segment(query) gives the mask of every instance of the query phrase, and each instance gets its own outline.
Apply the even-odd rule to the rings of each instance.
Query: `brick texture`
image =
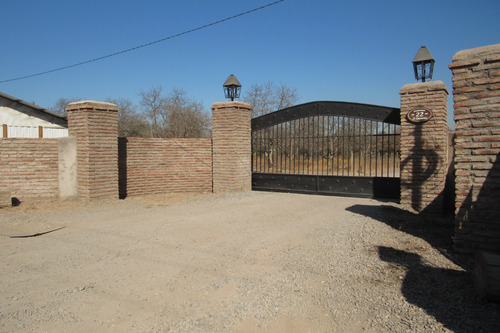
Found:
[[[437,216],[443,215],[444,205],[444,191],[448,166],[447,98],[448,92],[442,81],[429,82],[410,84],[403,86],[400,92],[401,98],[401,204],[407,209],[414,212]],[[423,108],[431,110],[433,115],[429,121],[422,123],[413,123],[407,120],[407,115],[409,111]]]
[[[174,139],[140,138],[119,138],[119,161],[120,197],[153,194],[184,192],[212,192],[212,146],[211,139]]]
[[[212,128],[213,132],[213,139],[177,139],[117,138],[118,128],[117,124],[118,116],[116,104],[90,101],[73,102],[67,106],[69,135],[76,137],[78,197],[87,199],[114,198],[138,195],[183,192],[218,192],[251,190],[251,108],[247,103],[235,102],[214,103],[213,108]],[[21,199],[27,197],[57,197],[59,193],[59,172],[58,157],[59,143],[57,139],[6,139],[0,139],[0,185],[2,189]]]
[[[213,192],[251,191],[251,117],[252,107],[246,103],[238,102],[222,102],[212,104],[212,129],[213,151]]]
[[[0,141],[0,189],[5,190],[9,190],[12,197],[16,197],[22,201],[26,198],[46,198],[57,197],[59,193],[58,178],[58,139],[44,139],[2,138]]]
[[[457,52],[453,58],[453,62],[449,66],[453,74],[454,112],[456,133],[455,146],[456,190],[455,205],[456,209],[454,246],[458,251],[467,252],[473,252],[479,249],[500,252],[500,67],[500,44]]]
[[[92,199],[101,198],[118,198],[118,140],[117,136],[118,130],[118,109],[115,104],[101,102],[89,101],[82,101],[68,104],[66,109],[68,113],[68,125],[69,135],[77,137],[77,142],[78,196],[82,198]]]

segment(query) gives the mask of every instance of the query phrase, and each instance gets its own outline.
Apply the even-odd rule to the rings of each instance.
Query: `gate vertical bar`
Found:
[[[295,173],[296,171],[295,166],[296,162],[295,164],[296,152],[295,154],[296,148],[296,131],[295,127],[296,120],[294,120],[292,121],[293,125],[293,132],[292,130],[293,136],[293,142],[291,158],[291,164],[293,161],[292,168],[292,172]],[[292,137],[291,135],[291,139],[292,141]]]
[[[253,173],[255,169],[254,162],[255,143],[255,135],[253,131],[251,133],[251,167],[251,172]]]
[[[283,128],[284,124],[282,122],[280,125],[281,138],[280,136],[280,173],[283,173],[284,168],[283,165],[283,155],[285,150],[284,147],[283,132]],[[285,168],[286,170],[286,165]]]
[[[379,126],[378,122],[376,122],[375,131],[375,177],[378,177],[378,140]]]
[[[365,120],[363,121],[364,127],[364,148],[365,152],[364,159],[364,166],[363,164],[364,171],[363,176],[366,176],[366,168],[367,170],[366,163],[366,158],[367,140],[367,130],[366,126],[367,124],[367,120]]]
[[[298,145],[297,146],[297,159],[298,157],[297,164],[297,173],[300,174],[302,165],[301,164],[300,158],[302,154],[302,140],[302,133],[304,133],[304,131],[302,129],[302,122],[300,118],[299,117],[298,122],[299,130],[297,134]]]
[[[369,162],[368,160],[369,166],[369,176],[372,176],[372,159],[373,141],[373,127],[372,120],[369,120],[369,126],[370,124],[369,130],[367,134],[370,136],[368,136],[369,146]]]
[[[310,118],[307,118],[307,155],[307,164],[306,162],[307,171],[304,173],[306,174],[311,171],[310,170],[309,166],[310,164],[310,154],[311,156],[310,147]]]
[[[322,145],[321,149],[323,155],[324,154],[325,138],[325,116],[322,116]],[[321,161],[321,174],[324,175],[324,163],[322,158]],[[328,162],[328,156],[327,158],[327,164]]]
[[[393,143],[392,142],[393,147],[392,151],[393,157],[393,177],[395,177],[396,163],[396,132],[397,130],[395,125],[393,125],[393,132],[392,136],[393,140],[392,139]]]
[[[266,147],[266,151],[267,153],[265,157],[264,172],[269,172],[269,159],[271,151],[271,128],[267,128],[265,134],[267,137],[266,142],[265,140]]]
[[[345,118],[346,117],[342,116],[342,171],[341,169],[342,176],[344,176],[345,168],[345,149],[346,133]]]
[[[360,176],[361,176],[361,171],[360,173],[361,167],[361,119],[356,120],[358,121],[358,168],[357,175]]]
[[[337,139],[336,137],[337,142],[336,146],[338,147],[337,162],[336,170],[336,174],[338,177],[341,173],[341,169],[340,165],[342,161],[341,162],[341,157],[343,153],[343,141],[341,145],[341,142],[342,138],[341,133],[342,129],[341,128],[341,124],[342,118],[339,116],[335,116],[334,119],[336,119],[337,123]]]
[[[386,135],[387,130],[386,125],[384,122],[382,125],[383,129],[383,133],[382,140],[383,144],[382,155],[382,176],[387,175],[387,168],[385,167],[386,159],[386,153],[387,149],[386,145],[387,133]]]
[[[348,172],[347,175],[350,176],[351,168],[351,154],[352,150],[351,143],[352,145],[351,134],[351,122],[349,118],[347,123],[348,125],[348,170],[347,168]]]
[[[266,148],[267,150],[266,141],[266,133],[267,129],[263,129],[261,135],[262,144],[261,159],[261,172],[265,172],[266,168],[266,164],[265,166],[266,160]]]
[[[317,163],[321,163],[321,167],[323,167],[323,158],[322,160],[321,155],[319,152],[320,146],[319,142],[321,141],[319,139],[321,134],[320,133],[320,121],[321,123],[320,116],[318,115],[315,117],[318,118],[318,126],[316,132],[316,148],[317,146],[316,153],[316,157],[317,171],[316,169],[318,176],[320,173],[319,168],[319,164]],[[323,173],[323,169],[322,168],[321,173]]]

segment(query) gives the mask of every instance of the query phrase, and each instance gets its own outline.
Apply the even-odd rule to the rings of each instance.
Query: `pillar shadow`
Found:
[[[500,306],[481,300],[474,289],[473,276],[474,264],[470,256],[454,252],[454,225],[448,222],[431,218],[429,215],[412,213],[393,205],[383,205],[379,206],[356,204],[345,210],[368,217],[385,224],[400,232],[406,233],[424,240],[443,255],[458,266],[462,270],[439,268],[433,267],[424,263],[421,256],[417,253],[418,249],[413,250],[401,250],[381,245],[377,248],[380,259],[402,268],[406,271],[401,288],[401,293],[409,303],[416,305],[434,317],[445,327],[456,332],[500,332]]]
[[[421,190],[423,184],[434,174],[438,167],[439,155],[432,149],[424,149],[424,139],[422,135],[422,124],[416,124],[414,128],[413,136],[415,139],[415,143],[410,152],[410,155],[402,161],[400,167],[402,171],[406,168],[410,168],[411,178],[410,183],[412,184],[411,207],[416,211],[422,211],[422,200],[423,194]],[[433,201],[432,205],[427,205],[426,209],[429,210],[441,209],[441,207],[433,207],[439,202]],[[422,167],[425,163],[426,168]]]
[[[484,250],[496,253],[500,253],[500,154],[497,155],[486,175],[483,175],[482,165],[471,171],[471,177],[481,178],[481,176],[486,176],[482,185],[476,183],[472,186],[467,195],[465,200],[457,211],[455,221],[455,242],[457,249],[464,252],[473,253],[479,250]],[[489,165],[485,161],[484,165]]]
[[[426,265],[418,254],[395,249],[390,247],[379,246],[378,251],[380,259],[392,264],[399,266],[407,271],[400,290],[407,301],[421,308],[431,315],[445,327],[455,332],[500,332],[500,312],[498,307],[479,302],[472,287],[472,276],[466,272],[458,270],[438,268]]]
[[[118,175],[119,197],[121,199],[125,199],[127,196],[127,145],[128,141],[126,137],[118,138]]]
[[[463,268],[468,269],[472,266],[468,258],[454,253],[453,248],[453,242],[454,228],[451,217],[444,219],[436,219],[425,214],[419,215],[395,206],[387,205],[376,206],[356,204],[345,209],[348,211],[374,219],[388,225],[394,229],[406,233],[424,240],[448,259]]]

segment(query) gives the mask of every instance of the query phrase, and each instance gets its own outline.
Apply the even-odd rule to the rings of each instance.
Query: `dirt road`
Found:
[[[23,204],[19,207],[0,211],[0,250],[1,272],[0,332],[391,332],[440,332],[498,328],[498,306],[478,301],[472,292],[470,275],[447,254],[446,244],[427,237],[421,228],[410,224],[415,218],[400,213],[396,205],[363,199],[250,192],[230,195],[167,196],[94,203],[66,202],[59,206]],[[12,238],[6,236],[41,233],[61,227],[65,228],[34,237]]]

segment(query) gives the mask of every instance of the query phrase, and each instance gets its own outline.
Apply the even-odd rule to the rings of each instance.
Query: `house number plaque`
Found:
[[[410,111],[407,113],[406,117],[410,122],[415,123],[424,123],[428,121],[432,118],[433,115],[431,110],[422,108],[418,108]]]

